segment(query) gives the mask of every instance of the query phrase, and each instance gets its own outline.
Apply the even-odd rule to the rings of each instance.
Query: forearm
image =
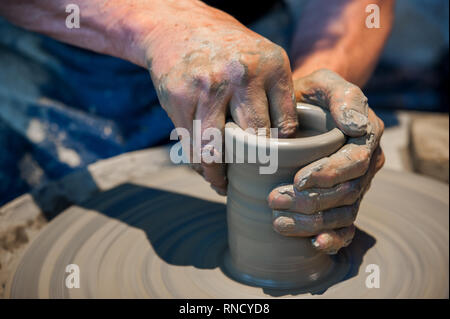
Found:
[[[348,81],[360,86],[364,85],[370,76],[374,68],[388,36],[393,22],[394,0],[342,0],[336,1],[317,0],[309,2],[299,23],[295,34],[291,54],[291,60],[294,71],[293,77],[297,78],[305,76],[320,68],[327,68],[339,74]],[[380,9],[380,28],[367,28],[365,21],[368,14],[365,10],[366,6],[372,3],[377,4]]]
[[[201,6],[198,1],[190,0],[172,2],[167,0],[22,0],[0,1],[0,14],[12,23],[32,31],[41,33],[70,44],[98,52],[122,58],[142,66],[146,66],[146,56],[153,33],[161,34],[168,16],[173,16],[176,11],[190,10],[192,7]],[[80,28],[68,28],[65,23],[68,15],[65,8],[69,4],[76,4],[80,9]]]

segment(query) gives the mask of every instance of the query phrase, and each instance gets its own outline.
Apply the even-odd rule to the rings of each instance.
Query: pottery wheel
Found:
[[[132,180],[95,195],[81,205],[71,206],[51,221],[27,248],[6,288],[7,297],[14,298],[252,298],[269,297],[308,298],[315,297],[338,298],[448,298],[449,265],[448,244],[449,240],[448,185],[416,175],[382,170],[374,180],[371,189],[363,201],[357,220],[357,232],[352,244],[340,252],[350,264],[349,270],[342,280],[318,292],[295,290],[274,290],[248,286],[229,278],[223,271],[223,256],[227,246],[225,199],[216,195],[200,177],[183,166],[164,168],[152,174],[134,176]],[[80,288],[65,288],[66,268],[68,264],[77,264],[80,270]],[[380,288],[368,288],[365,282],[374,269],[370,265],[378,265]]]

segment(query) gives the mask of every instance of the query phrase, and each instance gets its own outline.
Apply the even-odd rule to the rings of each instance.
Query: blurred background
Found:
[[[33,188],[39,188],[49,182],[81,169],[100,159],[143,148],[168,143],[172,124],[158,104],[156,94],[148,88],[152,85],[147,71],[115,58],[102,56],[72,47],[68,53],[67,46],[47,38],[29,33],[0,20],[0,165],[0,206]],[[415,171],[448,183],[448,136],[449,10],[449,0],[397,0],[395,24],[381,59],[370,81],[363,90],[369,99],[369,104],[384,121],[387,128],[381,143],[387,158],[386,167],[402,171]],[[114,69],[128,75],[121,80],[114,77]],[[123,105],[129,116],[126,121],[118,121],[124,116]],[[290,4],[296,0],[285,0]],[[95,71],[96,77],[90,76]]]
[[[448,96],[449,74],[449,2],[438,0],[425,1],[417,0],[397,0],[396,4],[394,28],[386,45],[381,59],[371,79],[364,89],[370,105],[385,123],[386,128],[381,144],[386,154],[386,167],[402,171],[413,171],[449,183],[449,103]]]

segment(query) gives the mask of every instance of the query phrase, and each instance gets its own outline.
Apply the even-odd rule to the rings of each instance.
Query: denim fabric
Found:
[[[0,20],[0,115],[0,204],[49,179],[56,179],[99,159],[113,156],[125,152],[152,146],[167,139],[173,125],[163,109],[159,105],[148,71],[120,59],[94,53],[55,41],[49,38],[20,29]]]

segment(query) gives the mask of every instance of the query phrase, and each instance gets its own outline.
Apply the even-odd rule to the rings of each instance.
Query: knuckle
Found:
[[[256,68],[257,68],[260,63],[260,61],[263,56],[262,54],[241,54],[240,61],[240,63],[248,69],[249,75],[251,75]]]
[[[367,113],[368,98],[367,98],[359,87],[349,82],[347,82],[347,87],[346,94],[351,100],[354,104],[363,107],[363,111]]]
[[[316,214],[311,219],[311,230],[312,232],[316,232],[320,231],[323,227],[324,221],[324,217],[322,212],[320,212]]]
[[[328,170],[322,175],[324,180],[325,180],[329,183],[333,185],[334,181],[338,180],[341,174],[342,174],[339,168],[334,168],[329,170]]]
[[[310,179],[313,173],[310,166],[308,166],[299,170],[296,174],[294,178],[294,184],[295,188],[299,190],[300,189],[304,187]]]
[[[366,147],[362,147],[360,151],[360,154],[358,160],[357,158],[357,163],[360,165],[363,170],[367,170],[370,164],[371,157],[371,153],[369,149]]]
[[[314,192],[308,192],[307,200],[306,202],[307,204],[306,209],[306,213],[310,213],[309,214],[319,211],[321,202],[320,197],[320,193],[316,192],[312,191]]]
[[[225,95],[229,88],[229,81],[225,80],[216,80],[218,81],[214,81],[208,89],[210,95],[214,95],[217,98],[222,97]]]
[[[366,172],[368,169],[370,165],[370,155],[368,155],[368,156],[361,160],[361,163],[362,171]]]
[[[192,82],[193,86],[203,88],[209,88],[211,85],[212,80],[211,77],[210,73],[206,71],[196,71],[196,72],[192,74]]]
[[[280,46],[275,44],[270,51],[266,51],[265,56],[266,59],[269,59],[274,62],[274,65],[279,67],[283,67],[289,64],[289,59],[288,55],[284,49]]]
[[[178,102],[182,101],[186,101],[186,100],[189,96],[189,91],[184,85],[180,85],[174,86],[171,85],[167,87],[168,90],[168,94],[171,100]]]
[[[246,84],[250,78],[248,62],[244,56],[239,58],[231,58],[226,64],[225,62],[223,73],[226,74],[225,78],[231,83],[238,85]]]
[[[315,71],[310,75],[314,76],[321,77],[327,76],[334,75],[334,72],[328,69],[324,68],[321,68]]]
[[[317,233],[319,227],[318,226],[318,221],[317,214],[313,215],[306,215],[299,213],[295,213],[294,217],[297,225],[298,225],[298,230],[303,233],[305,233],[312,234]]]
[[[345,83],[346,81],[337,74],[329,69],[323,68],[322,68],[313,72],[308,76],[309,80],[319,86],[323,86],[327,88],[327,90],[328,90],[332,91],[335,86],[336,88],[336,85],[342,86],[343,81]]]
[[[356,185],[358,186],[353,187],[353,189],[349,192],[348,197],[349,202],[353,203],[357,201],[361,194],[362,190],[362,189],[361,185]]]
[[[358,96],[360,97],[367,102],[367,99],[360,88],[357,86],[349,82],[347,82],[348,84],[347,91],[349,95],[354,96]]]
[[[319,205],[318,200],[318,194],[314,192],[307,190],[301,192],[297,194],[299,195],[296,200],[297,202],[296,204],[298,212],[305,214],[312,214],[316,212]]]
[[[359,179],[358,182],[355,183],[352,196],[355,200],[358,199],[364,188],[361,179]]]
[[[275,201],[279,193],[280,192],[276,189],[275,189],[271,191],[267,197],[267,199],[266,199],[268,203],[269,207],[273,208],[274,204]]]
[[[342,189],[344,196],[352,203],[354,203],[359,197],[363,188],[361,183],[361,179],[358,178],[357,180],[349,182],[344,183]]]
[[[197,73],[192,76],[192,86],[206,92],[210,94],[216,94],[225,92],[229,86],[229,82],[222,71],[216,72],[203,71]]]

